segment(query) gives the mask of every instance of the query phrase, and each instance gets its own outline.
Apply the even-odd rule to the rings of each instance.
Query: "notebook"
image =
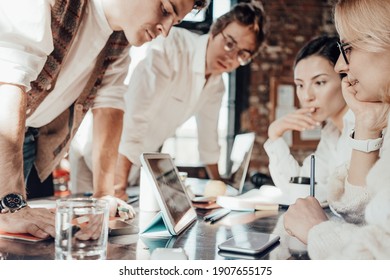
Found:
[[[51,238],[52,237],[42,238],[36,237],[28,233],[11,233],[3,231],[0,231],[0,238],[3,238],[15,240],[19,240],[31,242],[36,242],[46,240]]]
[[[236,135],[233,144],[232,151],[230,155],[230,160],[232,164],[231,170],[229,173],[229,177],[234,173],[234,180],[231,184],[227,186],[227,191],[226,195],[233,196],[238,195],[242,193],[251,157],[253,147],[255,139],[255,133],[251,132],[252,133],[248,133],[240,134]],[[186,182],[193,194],[197,196],[203,196],[205,188],[210,179],[188,178],[187,177]]]

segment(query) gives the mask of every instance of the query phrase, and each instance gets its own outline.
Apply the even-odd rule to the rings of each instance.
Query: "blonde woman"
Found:
[[[336,72],[347,74],[342,83],[344,97],[348,105],[355,115],[356,120],[354,132],[351,134],[350,145],[353,149],[349,168],[340,172],[332,185],[334,198],[338,200],[340,204],[346,203],[350,204],[355,202],[355,212],[343,213],[344,220],[329,220],[315,199],[311,198],[298,200],[296,204],[290,207],[284,218],[284,226],[287,232],[308,244],[308,250],[310,258],[321,259],[327,258],[366,259],[390,259],[390,174],[389,170],[390,162],[390,135],[386,134],[382,140],[383,130],[387,125],[390,97],[390,2],[378,0],[339,0],[335,7],[335,23],[341,39],[339,46],[341,54],[335,67]],[[379,160],[379,149],[383,144],[383,149]]]

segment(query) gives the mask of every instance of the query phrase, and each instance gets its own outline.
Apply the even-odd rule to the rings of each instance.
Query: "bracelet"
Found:
[[[354,135],[355,131],[353,129],[352,131],[348,138],[350,146],[352,147],[352,149],[367,153],[378,150],[382,147],[383,141],[383,135],[382,133],[380,138],[374,139],[360,140],[354,139]]]

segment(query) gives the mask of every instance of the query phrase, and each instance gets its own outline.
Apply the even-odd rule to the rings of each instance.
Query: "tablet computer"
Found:
[[[170,234],[174,235],[178,235],[192,223],[197,217],[196,213],[188,196],[183,183],[180,179],[178,171],[170,155],[161,153],[143,153],[140,158],[145,171],[160,207],[163,220]]]

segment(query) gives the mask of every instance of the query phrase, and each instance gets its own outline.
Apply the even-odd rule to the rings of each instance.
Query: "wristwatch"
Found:
[[[17,211],[27,206],[27,204],[22,195],[17,193],[10,193],[1,198],[0,201],[0,213],[6,212],[10,212],[12,213]]]
[[[353,129],[352,131],[349,138],[349,143],[352,148],[352,149],[360,151],[367,153],[378,150],[382,147],[383,139],[383,133],[380,138],[374,139],[360,140],[354,139],[354,135],[355,131]]]

